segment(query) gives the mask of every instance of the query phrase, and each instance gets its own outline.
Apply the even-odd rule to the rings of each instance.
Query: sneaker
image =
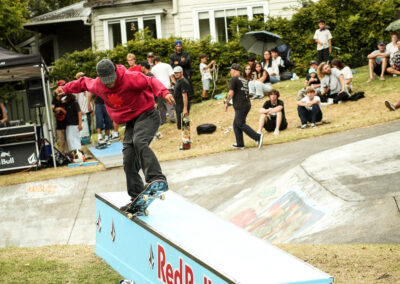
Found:
[[[328,98],[327,103],[329,105],[334,104],[334,99],[332,98]]]
[[[318,126],[314,123],[311,123],[311,127],[314,128]]]
[[[263,140],[263,136],[264,136],[261,132],[259,140],[257,141],[258,147],[259,150],[262,146]]]
[[[303,124],[301,127],[301,129],[306,129],[308,127],[307,124]]]
[[[237,144],[232,144],[232,148],[237,149],[241,149],[241,150],[245,149],[245,146],[237,146]]]
[[[157,139],[161,139],[163,137],[161,133],[159,132],[157,132],[155,136]]]
[[[275,135],[279,135],[280,132],[279,129],[275,129],[274,133],[272,134]]]
[[[396,108],[393,104],[386,100],[385,103],[386,107],[391,111],[395,111],[396,109]]]
[[[397,74],[393,74],[393,77],[397,77]]]
[[[118,132],[113,132],[110,139],[112,141],[118,141],[120,139],[119,134]]]

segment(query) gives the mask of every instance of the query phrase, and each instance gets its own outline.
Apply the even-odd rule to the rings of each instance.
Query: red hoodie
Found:
[[[116,73],[117,77],[114,88],[110,89],[101,83],[100,78],[93,79],[86,77],[82,77],[78,80],[72,81],[61,87],[66,94],[88,91],[101,97],[104,100],[110,119],[119,124],[128,122],[136,118],[143,113],[151,110],[155,108],[154,96],[163,97],[169,92],[161,82],[154,77],[149,77],[140,72],[128,71],[123,65],[117,65]]]

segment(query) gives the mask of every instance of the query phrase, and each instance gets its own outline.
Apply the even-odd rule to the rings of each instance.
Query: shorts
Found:
[[[275,130],[276,126],[276,116],[270,116],[272,117],[268,117],[264,125],[265,130],[268,132],[272,132]],[[288,125],[286,119],[283,119],[280,126],[279,130],[281,131],[286,129]]]
[[[106,108],[104,104],[96,104],[95,110],[96,122],[96,129],[102,129],[109,130],[113,129],[113,125],[112,121],[109,116],[106,110]]]
[[[208,91],[209,91],[210,87],[210,81],[212,80],[208,79],[204,79],[203,81],[202,79],[203,89],[203,90]]]
[[[374,72],[377,76],[381,76],[382,68],[382,64],[375,64],[374,71]],[[384,74],[388,74],[386,70],[385,70]]]

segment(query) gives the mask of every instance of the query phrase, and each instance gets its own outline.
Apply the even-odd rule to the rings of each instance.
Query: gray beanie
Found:
[[[107,59],[103,59],[96,65],[96,70],[101,82],[105,85],[113,83],[117,78],[116,72],[115,69],[116,69],[114,64],[111,60]]]

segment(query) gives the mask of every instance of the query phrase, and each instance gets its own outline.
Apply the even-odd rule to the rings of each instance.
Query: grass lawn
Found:
[[[6,248],[0,249],[0,283],[118,283],[123,278],[114,271],[102,260],[94,254],[94,246],[51,246],[35,248]],[[400,283],[400,245],[301,245],[291,244],[289,245],[279,245],[280,248],[294,255],[310,264],[331,275],[335,278],[335,283]]]
[[[378,80],[368,83],[368,67],[357,68],[354,77],[353,87],[355,92],[364,91],[366,97],[356,102],[348,102],[336,105],[322,106],[324,118],[332,123],[312,129],[301,130],[295,126],[300,123],[297,113],[297,92],[303,87],[304,79],[293,81],[284,81],[274,85],[281,93],[280,99],[285,102],[285,111],[289,125],[287,130],[283,131],[276,137],[271,134],[264,135],[264,146],[328,134],[392,121],[400,118],[400,111],[390,112],[384,105],[384,100],[396,101],[400,96],[400,77],[387,76],[387,80],[383,82]],[[188,151],[178,151],[181,141],[181,132],[177,130],[175,125],[169,123],[160,127],[163,138],[153,142],[151,146],[156,153],[160,161],[195,157],[233,150],[231,146],[235,141],[232,126],[234,112],[232,107],[225,113],[222,100],[212,100],[193,105],[191,112],[191,127],[192,149]],[[41,170],[37,172],[4,175],[0,176],[0,185],[4,185],[72,175],[93,171],[103,170],[102,165],[91,169],[80,168],[74,169],[63,167],[56,170]],[[247,122],[251,127],[256,128],[259,116],[258,112],[265,100],[252,102],[252,108],[248,116]],[[214,123],[218,129],[211,135],[196,135],[196,127],[204,123]],[[245,147],[255,147],[256,143],[245,136]]]

